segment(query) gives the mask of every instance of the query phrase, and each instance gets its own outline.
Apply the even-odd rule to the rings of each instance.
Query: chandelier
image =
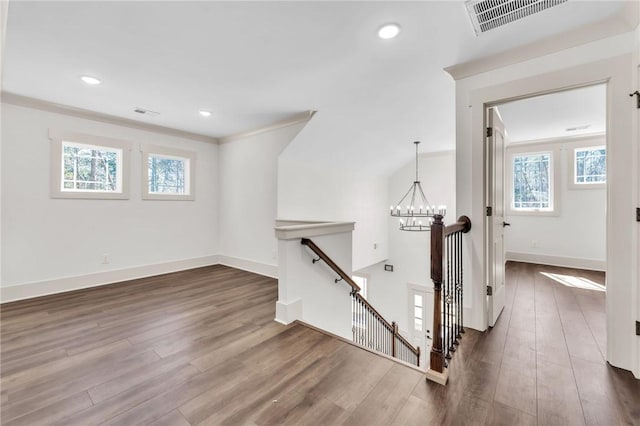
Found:
[[[438,206],[437,208],[429,202],[425,195],[420,182],[418,174],[418,149],[419,141],[415,141],[416,153],[416,169],[415,180],[410,186],[402,198],[394,205],[390,205],[390,215],[399,218],[399,229],[403,231],[429,231],[435,215],[445,216],[446,212],[446,206]]]

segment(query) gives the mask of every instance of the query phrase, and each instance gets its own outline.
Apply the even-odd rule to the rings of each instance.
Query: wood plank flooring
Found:
[[[4,425],[229,425],[316,424],[330,425],[445,424],[543,424],[548,425],[599,424],[640,424],[640,382],[627,373],[605,364],[604,293],[565,286],[540,272],[588,278],[602,284],[602,274],[510,262],[507,269],[507,305],[495,328],[482,334],[468,329],[451,365],[450,383],[445,387],[425,381],[421,373],[299,324],[286,326],[273,322],[278,283],[272,279],[222,266],[216,266],[2,305],[0,315],[0,422]]]

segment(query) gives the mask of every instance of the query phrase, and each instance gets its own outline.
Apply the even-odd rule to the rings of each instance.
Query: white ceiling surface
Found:
[[[413,140],[422,140],[421,152],[454,149],[455,139],[454,83],[442,68],[512,48],[614,15],[622,10],[622,1],[572,1],[476,37],[462,1],[382,2],[24,2],[10,1],[3,78],[3,90],[48,101],[217,137],[257,128],[305,110],[319,111],[288,149],[284,155],[334,166],[388,174],[413,156]],[[403,27],[398,38],[382,41],[375,35],[379,25],[395,21]],[[101,86],[88,87],[77,78],[85,73],[103,79]],[[136,106],[162,113],[157,117],[145,117],[131,111]],[[214,113],[209,119],[196,113],[201,107]]]
[[[497,106],[504,123],[509,143],[585,135],[596,133],[604,133],[606,129],[606,84],[598,85],[539,96],[507,103]],[[588,128],[574,131],[567,131],[566,128],[573,128],[583,126],[589,126]]]

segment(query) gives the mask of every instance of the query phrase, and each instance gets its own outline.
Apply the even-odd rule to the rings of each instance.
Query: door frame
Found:
[[[639,253],[637,238],[631,235],[628,227],[633,225],[629,215],[636,202],[638,180],[636,146],[623,141],[632,141],[633,113],[628,96],[631,85],[632,59],[630,53],[617,56],[470,91],[471,121],[471,158],[478,158],[484,151],[484,135],[486,107],[513,100],[601,83],[607,84],[607,239],[607,359],[612,365],[632,370],[636,376],[640,376],[638,347],[631,338],[634,334],[632,317],[637,317],[639,308],[634,302],[638,290],[636,260]],[[474,276],[486,277],[486,227],[484,219],[484,207],[486,203],[486,159],[482,156],[482,165],[472,161],[472,176],[482,177],[482,189],[471,183],[471,213],[480,227],[472,237],[473,246],[470,261],[466,263]],[[487,319],[484,280],[474,279],[471,285],[472,301],[471,311],[473,323],[486,329]],[[619,144],[613,144],[611,140],[617,140]],[[637,284],[629,287],[628,282]],[[618,187],[620,194],[614,192]]]
[[[483,132],[489,125],[489,111],[492,107],[498,109],[500,105],[515,101],[529,99],[537,96],[554,94],[581,88],[604,84],[607,89],[607,100],[609,96],[608,80],[597,80],[595,81],[551,89],[546,90],[542,92],[522,93],[517,96],[484,103]],[[486,285],[490,285],[491,264],[492,260],[489,250],[493,241],[492,227],[488,226],[489,219],[485,214],[484,221],[484,269]],[[491,176],[489,176],[489,164],[490,160],[489,155],[492,151],[485,142],[484,151],[483,182],[485,207],[489,205],[492,192],[491,186],[493,182]],[[492,300],[487,295],[485,305],[486,315],[485,315],[487,327],[491,327],[491,319],[489,314],[492,308],[491,304]],[[552,173],[555,179],[557,179],[560,156],[554,151],[554,164]],[[607,195],[605,219],[606,228],[605,232],[608,239],[609,215],[609,197]],[[503,175],[503,207],[505,204],[505,198],[507,195],[504,190],[512,187],[505,181],[509,175],[506,171]],[[608,154],[609,151],[609,142],[608,131],[605,134],[605,143]],[[607,250],[605,261],[605,277],[607,272],[607,259],[609,255],[609,250]],[[607,125],[610,121],[609,110],[607,107],[606,117]],[[607,155],[607,170],[610,170],[610,166],[609,155]],[[506,160],[506,144],[504,145],[503,160]],[[609,180],[607,178],[606,189],[607,194],[609,190]],[[553,204],[557,207],[559,203],[556,197]],[[506,215],[506,207],[503,214]],[[558,196],[555,192],[554,197]],[[502,168],[506,167],[505,163]]]

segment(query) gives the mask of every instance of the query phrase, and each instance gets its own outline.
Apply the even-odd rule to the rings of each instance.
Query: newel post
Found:
[[[441,374],[444,368],[444,359],[442,341],[441,307],[442,303],[443,248],[444,230],[443,215],[435,215],[430,231],[431,235],[431,276],[434,286],[433,325],[433,340],[432,349],[430,353],[430,369]]]

